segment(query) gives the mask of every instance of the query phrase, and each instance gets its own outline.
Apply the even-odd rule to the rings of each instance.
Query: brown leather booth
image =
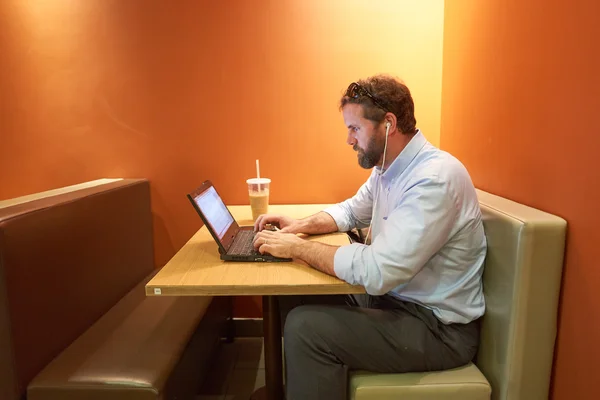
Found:
[[[151,298],[144,295],[144,284],[154,273],[152,223],[149,183],[145,180],[101,180],[10,201],[0,202],[0,357],[0,399],[13,400],[22,398],[26,391],[28,399],[162,399],[192,397],[203,378],[212,354],[217,347],[230,311],[229,299],[195,298]]]

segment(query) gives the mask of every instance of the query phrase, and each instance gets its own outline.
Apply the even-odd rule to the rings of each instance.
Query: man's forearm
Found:
[[[338,230],[337,224],[332,216],[325,212],[321,212],[305,218],[298,221],[301,225],[300,233],[308,234],[324,234],[328,233],[337,232]]]
[[[334,256],[339,246],[333,246],[317,242],[305,241],[304,242],[294,247],[292,251],[293,258],[297,258],[302,260],[309,264],[312,267],[316,269],[332,276],[336,276],[334,269]]]

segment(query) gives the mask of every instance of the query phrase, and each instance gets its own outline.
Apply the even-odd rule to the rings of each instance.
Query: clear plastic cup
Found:
[[[271,180],[268,178],[252,178],[247,180],[249,195],[250,204],[252,212],[252,215],[254,222],[260,215],[268,213],[269,197],[269,192]]]

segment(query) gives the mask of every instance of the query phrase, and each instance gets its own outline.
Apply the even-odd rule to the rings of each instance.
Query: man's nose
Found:
[[[357,141],[355,137],[354,137],[350,134],[348,134],[347,139],[347,144],[353,146],[357,143]]]

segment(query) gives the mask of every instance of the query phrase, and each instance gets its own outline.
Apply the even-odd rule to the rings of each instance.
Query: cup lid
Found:
[[[267,178],[251,178],[246,180],[247,184],[266,184],[271,182],[271,179]]]

